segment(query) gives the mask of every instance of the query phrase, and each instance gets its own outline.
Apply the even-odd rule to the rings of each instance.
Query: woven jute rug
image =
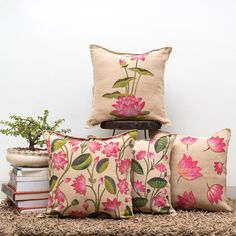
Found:
[[[0,206],[0,235],[30,235],[47,235],[51,236],[68,235],[112,235],[117,236],[122,235],[132,235],[136,236],[141,235],[152,235],[161,236],[174,235],[183,236],[194,235],[221,236],[236,235],[236,212],[216,212],[218,213],[199,211],[178,211],[176,215],[158,215],[136,214],[134,218],[126,220],[98,219],[68,219],[46,218],[41,218],[34,214],[28,215],[18,214],[4,202]],[[229,200],[230,203],[236,211],[236,200]]]

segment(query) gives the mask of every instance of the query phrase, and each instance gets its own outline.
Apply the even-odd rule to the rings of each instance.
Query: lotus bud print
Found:
[[[112,88],[117,90],[110,93],[103,94],[103,97],[110,99],[116,99],[112,105],[114,109],[109,113],[117,119],[145,119],[143,118],[151,112],[147,111],[144,111],[145,102],[142,98],[137,96],[140,81],[142,78],[151,77],[155,75],[148,70],[138,66],[139,61],[144,62],[147,55],[141,54],[131,55],[129,57],[130,63],[128,64],[126,60],[122,58],[119,59],[119,63],[120,67],[124,70],[124,78],[119,79],[113,84]],[[133,66],[133,60],[135,63]]]
[[[215,184],[211,186],[210,186],[207,184],[208,189],[207,196],[210,203],[213,204],[215,203],[216,204],[220,201],[218,200],[222,200],[222,197],[221,197],[223,193],[223,186],[219,184]]]
[[[205,151],[209,150],[209,149],[213,151],[214,152],[225,152],[224,147],[227,145],[224,142],[224,138],[220,138],[219,136],[215,137],[212,137],[207,140],[207,143],[208,147]]]
[[[176,207],[182,209],[180,208],[188,209],[192,208],[194,206],[195,202],[196,202],[195,197],[192,191],[189,192],[185,191],[182,196],[180,195],[178,195],[178,201],[175,203]]]
[[[189,136],[187,137],[183,137],[181,140],[182,143],[186,145],[188,151],[189,148],[189,144],[190,145],[194,144],[197,140],[197,138],[193,138]]]

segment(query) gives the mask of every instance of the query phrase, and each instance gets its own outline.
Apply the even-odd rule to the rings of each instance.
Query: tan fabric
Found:
[[[170,122],[166,115],[163,103],[164,87],[164,83],[163,79],[165,66],[172,49],[168,47],[151,51],[143,54],[118,53],[92,44],[90,47],[94,74],[93,100],[91,116],[87,122],[87,127],[91,127],[97,125],[106,120],[121,119],[137,120],[138,119],[157,120],[165,125],[169,125]]]
[[[226,203],[226,175],[227,153],[231,132],[229,129],[225,129],[207,137],[195,137],[187,135],[178,135],[173,146],[170,165],[171,169],[171,181],[172,205],[177,208],[194,209],[200,209],[214,211],[230,211],[231,207]],[[158,133],[151,132],[150,136],[159,137],[166,134],[166,132],[156,132]]]
[[[168,135],[160,138],[149,140],[140,140],[135,142],[134,151],[134,158],[132,161],[131,175],[132,191],[133,203],[134,211],[138,212],[155,213],[170,213],[174,211],[171,205],[170,185],[169,181],[170,175],[169,160],[170,162],[170,153],[175,139],[175,135]]]
[[[133,216],[131,194],[130,171],[134,141],[137,135],[137,131],[131,131],[113,137],[105,138],[100,138],[84,139],[65,136],[55,133],[45,132],[44,134],[49,154],[50,191],[47,212],[48,214],[83,218],[87,216],[100,217],[128,218]]]

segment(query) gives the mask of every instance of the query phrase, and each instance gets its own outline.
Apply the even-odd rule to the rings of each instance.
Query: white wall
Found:
[[[92,90],[92,71],[88,45],[94,43],[118,51],[127,51],[141,53],[151,49],[167,46],[173,46],[173,52],[168,62],[165,79],[165,98],[166,108],[174,125],[168,130],[195,135],[207,135],[226,127],[232,128],[233,133],[229,155],[229,172],[228,185],[236,185],[236,170],[236,112],[235,108],[236,96],[236,13],[236,0],[194,0],[165,1],[157,0],[136,1],[120,0],[101,0],[97,1],[87,0],[0,0],[0,119],[6,120],[10,114],[33,115],[40,114],[44,108],[48,108],[54,118],[62,117],[66,118],[66,125],[73,129],[73,135],[86,135],[90,133],[105,135],[111,133],[97,127],[91,130],[84,129],[85,123],[90,111]],[[18,146],[26,144],[20,139],[0,136],[0,180],[7,180],[8,176],[9,166],[5,160],[5,148],[12,146]]]

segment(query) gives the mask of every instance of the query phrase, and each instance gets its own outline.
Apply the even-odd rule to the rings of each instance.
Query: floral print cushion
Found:
[[[170,213],[174,211],[171,205],[170,186],[169,180],[170,176],[170,170],[169,165],[171,148],[175,139],[175,135],[166,135],[157,139],[147,140],[140,140],[135,142],[134,151],[133,149],[134,156],[131,167],[131,175],[132,191],[133,203],[134,211],[138,212],[153,213]]]
[[[46,142],[49,155],[50,185],[50,191],[47,210],[47,213],[60,216],[66,216],[83,218],[89,216],[96,217],[128,218],[133,216],[131,193],[130,172],[132,157],[132,151],[135,139],[137,135],[137,131],[129,131],[129,132],[109,138],[91,138],[85,139],[66,136],[56,133],[45,132],[44,135]]]
[[[226,194],[226,173],[227,153],[231,132],[229,129],[225,129],[207,137],[195,137],[187,135],[177,135],[171,154],[171,160],[170,164],[171,170],[171,181],[172,203],[175,208],[184,209],[200,209],[214,211],[232,211],[231,207],[226,202],[227,197]],[[157,134],[151,133],[150,136],[158,137],[165,134],[165,132],[158,132]]]
[[[117,53],[95,45],[91,45],[90,48],[94,74],[93,103],[92,113],[87,123],[87,127],[91,127],[107,120],[146,120],[156,120],[166,125],[170,124],[165,112],[163,103],[164,85],[163,79],[165,64],[168,59],[172,49],[168,47],[151,51],[143,54]]]

